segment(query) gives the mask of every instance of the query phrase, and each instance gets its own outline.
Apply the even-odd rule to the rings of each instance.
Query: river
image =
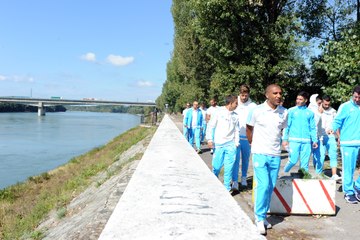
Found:
[[[79,112],[64,112],[50,113],[38,118],[37,113],[0,113],[0,189],[25,180],[29,177],[51,170],[67,162],[74,157],[83,154],[96,147],[102,146],[107,143],[115,137],[131,128],[140,124],[140,117],[131,114],[111,113]]]

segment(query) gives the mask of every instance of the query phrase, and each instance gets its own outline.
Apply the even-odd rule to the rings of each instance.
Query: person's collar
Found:
[[[251,102],[252,104],[252,100],[249,98],[244,104],[239,98],[239,101],[238,106],[246,106],[250,104]]]
[[[267,99],[264,103],[264,105],[266,109],[266,110],[270,111],[274,111],[278,110],[279,106],[278,105],[275,109],[271,108],[272,107],[268,104],[268,100]]]

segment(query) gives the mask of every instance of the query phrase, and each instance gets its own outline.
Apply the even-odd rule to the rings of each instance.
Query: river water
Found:
[[[77,112],[59,112],[55,113],[46,113],[46,116],[38,117],[36,113],[0,113],[0,189],[25,180],[31,176],[37,175],[55,168],[67,162],[74,157],[83,154],[96,147],[102,146],[107,143],[115,137],[131,128],[140,124],[140,117],[131,114],[111,113]]]

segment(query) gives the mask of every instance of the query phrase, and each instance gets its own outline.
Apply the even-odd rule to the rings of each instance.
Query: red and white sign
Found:
[[[278,179],[276,186],[272,195],[269,213],[288,214],[307,214],[312,215],[316,214],[327,215],[335,215],[336,211],[335,200],[336,182],[333,180],[305,179]]]

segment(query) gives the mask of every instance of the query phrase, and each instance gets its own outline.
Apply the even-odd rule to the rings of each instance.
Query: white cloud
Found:
[[[155,85],[149,81],[138,81],[137,84],[138,87],[151,87]]]
[[[6,76],[2,75],[0,75],[0,81],[4,81],[8,79]]]
[[[124,66],[129,64],[133,62],[134,61],[134,57],[124,57],[110,54],[107,58],[107,61],[112,64],[116,66]]]
[[[86,61],[95,62],[96,60],[96,55],[94,53],[90,52],[87,53],[81,56],[81,59]]]
[[[8,76],[0,75],[0,81],[7,81],[5,80],[16,82],[34,82],[34,78],[33,77],[25,76],[17,76],[19,75]]]

